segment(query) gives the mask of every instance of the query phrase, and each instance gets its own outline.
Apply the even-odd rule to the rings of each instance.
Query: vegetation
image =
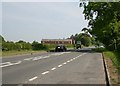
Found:
[[[2,56],[12,56],[16,55],[29,54],[33,54],[39,52],[45,52],[42,50],[37,51],[35,50],[19,50],[21,51],[14,50],[10,50],[8,51],[4,51],[2,52]]]
[[[86,33],[79,33],[81,34],[76,34],[69,37],[74,40],[75,40],[75,45],[77,42],[78,41],[82,42],[81,43],[81,45],[85,46],[89,46],[93,44],[94,42],[93,43],[94,39],[91,37],[90,36],[90,35]]]
[[[0,43],[2,46],[1,45],[2,51],[26,51],[30,50],[28,51],[35,50],[47,50],[48,49],[47,46],[44,45],[35,41],[33,41],[33,43],[26,42],[22,40],[18,41],[19,42],[5,41],[4,39],[1,35],[0,38],[1,39]]]
[[[114,67],[115,65],[118,70],[119,75],[120,73],[120,9],[119,11],[120,6],[120,2],[88,2],[88,4],[85,3],[85,2],[81,2],[83,3],[80,3],[80,7],[84,7],[84,9],[83,13],[85,17],[85,19],[89,21],[88,26],[88,28],[84,28],[83,30],[85,30],[85,31],[90,33],[92,36],[93,37],[94,37],[96,41],[96,45],[98,45],[98,46],[102,43],[104,45],[105,49],[101,48],[98,48],[93,51],[96,51],[103,52],[105,56],[109,57],[112,60]]]
[[[89,33],[102,43],[103,43],[105,47],[109,50],[115,50],[120,51],[120,12],[119,7],[120,9],[120,2],[89,2],[88,5],[84,2],[79,4],[81,5],[79,6],[83,6],[84,7],[84,11],[83,12],[85,16],[85,20],[86,18],[89,22],[88,24],[89,30],[88,28]]]
[[[117,67],[118,70],[119,68],[118,72],[120,73],[120,57],[119,59],[120,55],[118,52],[107,51],[103,53],[108,57],[110,57],[111,61],[112,59],[113,65]]]

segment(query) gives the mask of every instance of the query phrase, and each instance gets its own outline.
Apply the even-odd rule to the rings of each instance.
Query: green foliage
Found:
[[[26,50],[47,50],[48,49],[47,46],[46,46],[34,41],[32,44],[28,42],[26,42],[22,40],[21,40],[17,42],[8,41],[6,42],[2,36],[3,41],[2,42],[2,50],[5,51],[11,51],[15,50],[19,51]]]
[[[0,43],[5,42],[5,40],[0,34]]]
[[[120,55],[120,52],[117,52],[107,51],[103,53],[105,54],[105,55],[111,59],[115,67],[116,66],[118,70],[119,75],[120,73],[120,57],[119,59]]]
[[[76,36],[72,35],[70,38],[74,39],[77,44],[77,41],[81,41],[81,44],[85,46],[90,46],[92,43],[92,39],[94,38],[90,37],[91,36],[87,33],[82,33],[78,34],[74,35]]]
[[[79,3],[81,4],[79,5],[84,7],[84,11],[83,12],[85,15],[85,19],[89,20],[88,26],[91,28],[92,28],[91,33],[93,36],[97,37],[98,40],[104,44],[107,49],[112,50],[116,50],[114,49],[120,50],[120,9],[119,11],[120,6],[120,2],[89,2],[87,6],[86,3]]]
[[[39,43],[35,41],[33,41],[32,45],[32,49],[35,50],[47,50],[49,48],[47,46]]]

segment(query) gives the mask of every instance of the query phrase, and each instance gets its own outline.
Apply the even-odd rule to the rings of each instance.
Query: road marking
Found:
[[[51,56],[45,56],[42,58],[49,58]]]
[[[71,62],[69,60],[66,62]]]
[[[44,72],[41,74],[44,75],[50,72],[48,71]]]
[[[55,70],[56,68],[55,67],[50,70]]]
[[[35,57],[34,56],[33,61],[38,60],[44,58],[40,56],[39,57]]]
[[[62,65],[58,65],[58,67],[64,66]]]
[[[34,77],[28,80],[31,81],[32,81],[38,78],[37,76],[35,77]]]
[[[23,59],[26,60],[30,60],[34,58],[25,58],[27,59]]]
[[[62,64],[68,64],[66,62]]]
[[[5,63],[0,63],[0,65],[9,64],[11,62],[3,62]]]
[[[73,61],[73,59],[70,59],[70,61]]]
[[[76,58],[73,58],[74,61]]]
[[[0,67],[5,67],[15,65],[19,64],[23,61],[19,61],[15,63],[11,63],[11,62],[5,65],[1,65]]]

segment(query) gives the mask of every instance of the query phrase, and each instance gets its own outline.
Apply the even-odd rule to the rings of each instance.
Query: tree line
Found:
[[[71,35],[70,38],[71,39],[75,40],[75,44],[77,44],[78,41],[82,43],[80,44],[87,47],[93,45],[98,45],[95,43],[97,43],[94,37],[91,36],[88,31],[87,32],[85,28],[84,28],[82,29],[83,33],[77,33],[79,34],[76,33],[75,35]],[[99,44],[100,46],[100,43]]]
[[[47,50],[48,49],[47,46],[44,45],[36,41],[31,42],[33,43],[26,42],[22,40],[20,40],[17,42],[9,41],[5,41],[5,40],[0,34],[0,40],[1,38],[0,43],[2,46],[3,47],[1,47],[3,51],[17,50],[19,51],[22,50]]]
[[[87,31],[89,31],[90,34],[97,40],[104,44],[105,48],[112,51],[120,51],[120,2],[88,2],[88,4],[85,3],[85,2],[81,2],[83,3],[80,3],[80,7],[84,7],[84,9],[83,13],[85,17],[85,19],[89,21]]]

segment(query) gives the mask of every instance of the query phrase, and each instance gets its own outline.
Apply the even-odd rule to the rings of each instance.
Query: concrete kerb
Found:
[[[112,84],[110,78],[110,74],[108,70],[107,62],[106,61],[103,53],[102,52],[103,61],[105,73],[106,81],[106,86],[112,86]]]

